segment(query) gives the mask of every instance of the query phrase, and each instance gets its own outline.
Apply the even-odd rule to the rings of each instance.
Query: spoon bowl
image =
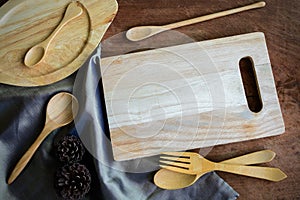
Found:
[[[79,104],[75,96],[71,95],[70,93],[62,92],[63,93],[59,93],[51,98],[48,104],[47,111],[46,122],[50,123],[51,122],[56,124],[60,127],[68,124],[73,121],[74,117],[75,115],[76,117],[79,108]]]
[[[49,102],[47,106],[46,115],[46,119],[44,128],[36,140],[22,157],[17,164],[11,174],[8,180],[8,184],[11,184],[19,175],[25,167],[35,152],[46,137],[54,130],[58,128],[68,124],[72,122],[74,118],[77,114],[79,108],[79,104],[76,98],[71,93],[61,92],[52,97]]]
[[[128,39],[132,41],[139,41],[147,38],[159,33],[168,30],[160,26],[139,26],[141,27],[136,27],[129,29],[126,33],[127,40]]]
[[[45,50],[43,46],[35,46],[31,48],[30,48],[28,52],[27,52],[24,60],[24,64],[27,66],[31,66],[35,65],[41,60],[42,60],[43,57],[45,53]]]
[[[181,173],[176,172],[165,169],[159,169],[154,176],[154,184],[163,189],[173,190],[178,189],[185,188],[195,183],[198,179],[198,175],[192,175]]]

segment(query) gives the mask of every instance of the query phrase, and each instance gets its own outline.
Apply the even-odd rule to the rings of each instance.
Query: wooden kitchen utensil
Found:
[[[186,174],[168,170],[163,168],[156,172],[156,173],[154,177],[154,183],[159,187],[163,189],[173,190],[187,187],[195,183],[199,178],[205,174],[206,173],[199,173],[195,175]],[[261,150],[263,151],[259,151],[251,153],[241,156],[230,159],[221,162],[219,163],[231,164],[246,165],[250,165],[264,163],[269,162],[273,160],[276,154],[273,151],[269,150]]]
[[[48,51],[49,45],[54,38],[65,25],[73,19],[74,19],[79,16],[83,13],[83,8],[82,10],[81,5],[79,2],[73,1],[68,6],[61,22],[60,23],[47,39],[32,47],[28,50],[25,56],[24,60],[24,64],[28,67],[32,67],[41,62],[44,57]]]
[[[110,57],[101,59],[101,70],[105,101],[114,158],[118,160],[126,160],[154,155],[164,151],[179,151],[235,142],[238,142],[282,134],[285,128],[279,104],[264,35],[263,33],[251,33],[231,37],[199,42]],[[240,59],[248,58],[254,65],[249,67],[254,71],[254,77],[262,107],[255,111],[249,109],[239,65]]]
[[[70,94],[71,93],[61,92],[52,97],[49,102],[47,106],[46,115],[46,119],[44,128],[36,140],[22,157],[17,164],[11,174],[8,180],[8,184],[11,184],[18,176],[23,170],[33,155],[40,145],[49,134],[54,130],[58,128],[66,125],[72,122],[78,111],[79,106],[76,97]]]
[[[160,162],[160,166],[165,169],[181,173],[190,174],[204,174],[208,172],[215,171],[220,171],[232,173],[247,176],[263,179],[271,181],[281,181],[287,177],[280,169],[276,168],[267,167],[251,166],[247,166],[234,164],[216,163],[208,160],[203,157],[197,153],[193,152],[164,152],[161,158]]]
[[[118,5],[116,0],[99,0],[79,1],[83,12],[81,15],[70,21],[64,26],[50,43],[47,49],[47,53],[41,61],[33,67],[27,67],[24,63],[24,59],[25,55],[30,48],[46,39],[58,26],[62,20],[67,7],[71,1],[69,0],[59,0],[54,3],[47,0],[15,0],[6,2],[0,9],[0,83],[21,86],[38,86],[47,85],[63,79],[75,72],[88,58],[100,42],[103,36],[117,13]]]
[[[233,14],[253,9],[265,7],[266,3],[262,1],[260,2],[241,7],[224,11],[199,17],[174,23],[160,26],[141,26],[132,28],[127,31],[126,36],[129,40],[134,41],[139,41],[150,37],[156,34],[160,33],[164,31],[181,27],[201,22],[206,21],[217,18]]]

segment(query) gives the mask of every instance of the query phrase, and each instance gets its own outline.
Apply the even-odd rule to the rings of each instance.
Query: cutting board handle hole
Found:
[[[261,111],[263,106],[262,102],[259,88],[257,80],[256,72],[255,71],[253,59],[250,57],[243,57],[239,62],[239,66],[243,84],[244,89],[247,100],[248,108],[253,112],[257,113]]]

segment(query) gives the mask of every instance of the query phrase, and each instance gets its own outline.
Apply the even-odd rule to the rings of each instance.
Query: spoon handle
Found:
[[[256,3],[241,7],[224,11],[219,12],[191,19],[178,22],[162,26],[164,27],[162,28],[171,29],[172,29],[197,23],[213,19],[229,15],[237,13],[244,11],[263,7],[267,4],[263,1]]]
[[[35,152],[42,142],[48,135],[53,129],[54,128],[48,129],[50,128],[46,128],[50,126],[45,126],[44,128],[38,137],[35,141],[26,152],[18,162],[15,167],[10,176],[8,180],[8,184],[11,184],[19,175],[23,170],[32,157]]]
[[[228,164],[233,164],[246,165],[259,164],[269,162],[273,160],[276,155],[276,153],[270,150],[263,150],[259,151],[251,153],[237,157],[225,160],[219,163]]]
[[[232,173],[242,175],[258,178],[259,178],[271,181],[276,181],[276,182],[284,179],[287,177],[280,169],[276,168],[267,167],[253,166],[235,165],[227,164],[216,163],[215,165],[215,169],[214,170]]]
[[[51,42],[63,27],[69,22],[73,19],[79,16],[83,13],[83,9],[82,8],[78,2],[72,1],[68,6],[65,12],[64,16],[62,20],[59,24],[51,34],[51,35],[47,37],[47,39],[42,42],[43,47],[44,46],[46,52],[48,47]]]

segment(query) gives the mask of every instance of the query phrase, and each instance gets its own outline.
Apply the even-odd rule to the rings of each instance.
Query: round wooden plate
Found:
[[[51,3],[46,0],[16,0],[9,1],[0,8],[0,83],[21,86],[38,86],[47,85],[61,80],[76,71],[85,61],[100,42],[103,36],[117,13],[118,5],[115,0],[81,0],[79,1],[84,9],[84,13],[82,15],[68,23],[54,39],[51,44],[44,60],[33,68],[29,68],[24,65],[24,57],[28,49],[47,38],[59,23],[62,19],[67,6],[72,1],[68,0],[55,1]]]

